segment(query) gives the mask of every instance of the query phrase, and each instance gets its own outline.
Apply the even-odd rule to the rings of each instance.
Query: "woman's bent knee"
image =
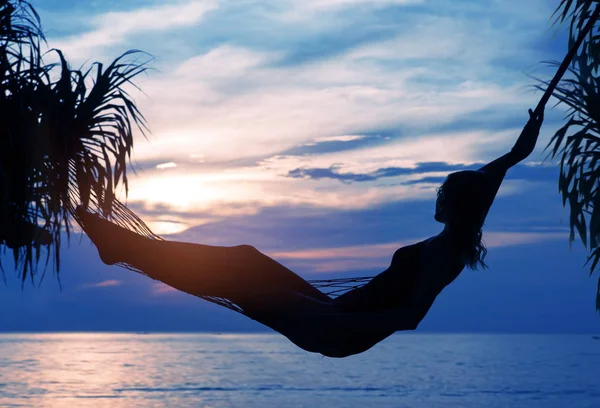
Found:
[[[254,246],[246,244],[241,244],[243,245],[234,246],[235,249],[243,253],[250,255],[258,253],[260,253]]]

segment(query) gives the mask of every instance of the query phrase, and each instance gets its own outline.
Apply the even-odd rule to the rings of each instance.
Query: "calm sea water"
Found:
[[[0,406],[55,407],[363,407],[558,407],[600,407],[600,340],[588,335],[481,335],[397,334],[364,354],[344,359],[330,359],[301,351],[279,335],[135,334],[114,334],[63,333],[57,334],[0,334]]]

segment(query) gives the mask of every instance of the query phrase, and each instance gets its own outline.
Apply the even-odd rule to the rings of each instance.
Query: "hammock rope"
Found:
[[[83,225],[75,210],[78,206],[83,206],[85,210],[91,211],[108,221],[148,238],[156,240],[165,240],[156,234],[131,210],[116,198],[110,199],[110,217],[105,216],[106,200],[100,199],[93,190],[85,206],[74,195],[69,195],[67,207],[74,220],[83,228]],[[585,27],[580,33],[577,40],[566,55],[535,109],[536,115],[541,113],[562,77],[566,72],[585,37],[592,28],[600,13],[600,6],[597,6]],[[370,282],[373,276],[363,276],[359,277],[307,280],[314,286],[330,297],[334,298],[346,292],[363,286]],[[210,296],[198,296],[203,299],[243,314],[244,310],[240,306],[225,298]],[[116,265],[149,277],[145,272],[125,263],[117,263]],[[71,181],[73,186],[77,186],[76,178],[73,176]],[[74,164],[70,163],[74,171]],[[74,191],[80,191],[74,187]],[[76,174],[73,170],[72,174]]]

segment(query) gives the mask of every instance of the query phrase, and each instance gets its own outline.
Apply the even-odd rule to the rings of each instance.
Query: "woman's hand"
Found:
[[[528,110],[530,118],[521,133],[517,141],[511,151],[517,156],[517,160],[520,161],[529,156],[533,151],[535,147],[539,133],[544,117],[544,112],[543,110],[538,114],[530,109]]]

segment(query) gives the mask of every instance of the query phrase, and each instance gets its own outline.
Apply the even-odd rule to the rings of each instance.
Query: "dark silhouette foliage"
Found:
[[[77,203],[87,204],[93,199],[104,212],[110,212],[117,187],[123,185],[127,191],[127,166],[133,144],[133,132],[136,127],[144,134],[146,127],[144,118],[125,89],[134,77],[145,71],[150,58],[138,51],[128,51],[106,66],[96,61],[87,69],[72,69],[61,51],[56,49],[48,51],[58,56],[58,63],[46,64],[40,48],[45,42],[38,15],[28,2],[0,0],[0,240],[0,250],[5,251],[7,246],[12,252],[22,281],[30,277],[32,282],[43,252],[46,266],[52,258],[57,273],[60,267],[60,244],[63,231],[68,237],[72,227],[72,210]]]

